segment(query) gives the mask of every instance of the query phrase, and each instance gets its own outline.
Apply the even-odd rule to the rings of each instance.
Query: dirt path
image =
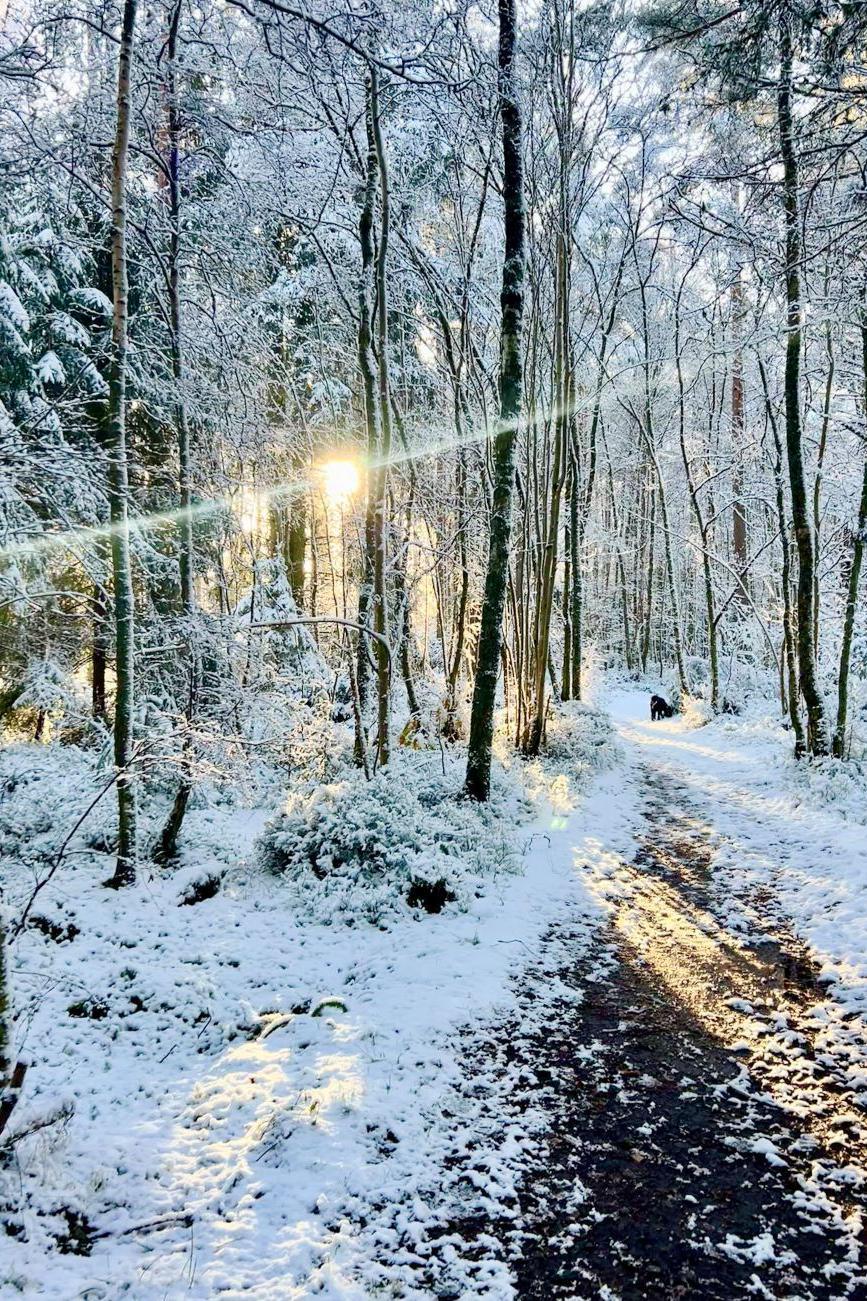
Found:
[[[526,1160],[515,1206],[495,1220],[476,1214],[448,1227],[464,1241],[496,1242],[511,1268],[519,1298],[692,1298],[771,1297],[805,1301],[866,1296],[862,1221],[867,1140],[863,1107],[846,1085],[846,1049],[829,1050],[823,1031],[835,1017],[809,955],[774,915],[773,899],[760,889],[738,902],[755,921],[746,935],[730,929],[730,899],[717,892],[712,831],[690,805],[690,793],[663,767],[639,768],[645,815],[643,837],[633,863],[623,863],[609,883],[617,901],[610,924],[589,956],[578,935],[551,934],[523,989],[519,1014],[495,1036],[499,1068],[512,1079],[506,1110],[511,1117],[541,1111],[545,1123]],[[861,1023],[851,1025],[852,1040],[864,1036]]]

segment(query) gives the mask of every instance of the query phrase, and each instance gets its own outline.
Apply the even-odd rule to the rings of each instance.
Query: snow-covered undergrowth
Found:
[[[498,754],[502,764],[510,770],[519,764],[524,789],[533,800],[546,802],[561,814],[568,814],[574,806],[577,793],[584,789],[593,776],[610,768],[623,758],[622,750],[607,715],[594,705],[577,702],[566,702],[550,715],[547,722],[544,753],[540,758],[530,761],[520,760],[502,736]]]
[[[699,728],[705,726],[713,720],[713,712],[709,703],[706,699],[698,696],[688,696],[681,703],[681,711],[684,724],[689,728]]]
[[[282,874],[293,884],[293,904],[303,913],[327,923],[333,920],[378,922],[397,908],[421,907],[433,913],[452,901],[465,907],[483,879],[516,869],[521,859],[515,829],[530,811],[516,783],[499,774],[488,806],[456,798],[460,783],[460,761],[428,751],[403,752],[369,781],[355,769],[338,782],[291,792],[286,806],[269,823],[260,841],[261,860],[269,870]]]
[[[106,776],[100,774],[93,752],[74,746],[44,746],[19,743],[0,749],[0,857],[4,862],[26,864],[35,868],[46,863],[60,850],[63,840],[92,802],[97,801],[81,827],[77,848],[105,848],[113,838],[113,811],[111,799],[96,799],[106,785]]]
[[[823,808],[831,814],[836,814],[846,823],[867,824],[867,761],[856,759],[843,760],[829,758],[807,763],[792,763],[787,765],[791,792],[800,800],[817,809]]]
[[[170,872],[144,871],[135,887],[117,892],[102,887],[110,869],[110,809],[85,825],[32,909],[32,922],[11,947],[17,1046],[32,1062],[15,1120],[15,1164],[0,1172],[0,1205],[8,1235],[0,1269],[0,1294],[90,1298],[243,1295],[277,1299],[323,1292],[344,1298],[365,1295],[390,1252],[397,1261],[423,1231],[434,1237],[447,1208],[425,1199],[424,1190],[442,1187],[441,1164],[476,1139],[448,1104],[462,1095],[456,1032],[512,1005],[516,976],[557,916],[600,917],[575,868],[627,829],[629,812],[616,771],[589,778],[615,756],[610,729],[596,717],[578,710],[588,749],[562,732],[547,763],[551,783],[566,787],[570,817],[541,796],[530,809],[521,762],[497,771],[497,798],[490,813],[456,802],[462,759],[422,751],[395,757],[396,804],[382,810],[397,835],[403,810],[411,815],[402,863],[383,868],[390,890],[376,903],[377,925],[365,921],[378,890],[364,874],[339,886],[305,866],[297,875],[265,871],[254,846],[276,809],[205,791],[187,817],[182,864]],[[92,758],[56,747],[25,747],[3,753],[3,777],[19,776],[3,807],[4,905],[13,922],[98,780]],[[407,882],[434,855],[454,863],[462,890],[436,917],[406,903]],[[323,795],[329,836],[347,838],[341,811],[358,827],[382,804],[342,769],[346,798]],[[520,1152],[493,1156],[474,1196],[504,1197]],[[324,833],[316,815],[298,820],[299,844]],[[432,828],[449,846],[449,854],[420,839]]]
[[[543,763],[548,771],[563,772],[572,777],[579,789],[593,773],[609,768],[622,758],[622,751],[608,715],[591,705],[579,702],[568,702],[549,718]]]

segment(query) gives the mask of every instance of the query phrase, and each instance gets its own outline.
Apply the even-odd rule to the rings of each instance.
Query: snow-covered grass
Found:
[[[32,1062],[13,1128],[25,1131],[64,1108],[62,1117],[16,1144],[15,1166],[0,1173],[0,1196],[10,1231],[0,1268],[0,1293],[65,1298],[254,1296],[274,1299],[305,1295],[362,1296],[378,1277],[377,1256],[402,1250],[442,1209],[425,1201],[423,1191],[438,1184],[435,1168],[464,1141],[458,1128],[443,1133],[442,1103],[459,1082],[456,1032],[513,1003],[513,981],[557,916],[586,917],[588,932],[601,913],[582,883],[583,865],[629,844],[631,807],[617,769],[592,777],[617,758],[605,724],[578,710],[589,748],[561,733],[546,768],[557,807],[542,792],[529,812],[521,786],[523,764],[501,774],[497,826],[510,845],[509,871],[486,870],[436,917],[406,907],[386,909],[377,925],[363,920],[369,884],[357,882],[357,915],[299,906],[298,885],[262,869],[254,848],[272,809],[217,802],[189,813],[184,864],[171,874],[144,873],[136,887],[116,893],[103,888],[110,856],[82,841],[40,896],[35,912],[45,920],[15,941],[13,955],[18,1044]],[[40,870],[13,853],[5,858],[6,906],[14,918]],[[418,763],[417,796],[433,783],[430,754],[400,757],[406,780]],[[487,1174],[495,1197],[513,1157],[504,1152]],[[65,784],[64,805],[84,799],[85,778],[70,792],[62,758],[54,776]],[[90,1241],[91,1254],[59,1254],[58,1241]],[[220,889],[192,905],[195,884],[211,880]],[[323,884],[312,871],[304,889],[316,892]]]

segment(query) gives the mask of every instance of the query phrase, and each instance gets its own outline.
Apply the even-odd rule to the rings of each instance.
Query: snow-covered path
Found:
[[[650,723],[646,693],[620,690],[613,693],[607,703],[627,751],[629,769],[676,782],[691,818],[702,820],[713,851],[718,907],[725,907],[726,888],[730,894],[725,924],[740,931],[768,924],[768,909],[786,916],[819,957],[821,980],[834,984],[836,994],[850,1012],[867,1012],[867,828],[867,810],[857,775],[849,777],[839,765],[801,765],[790,758],[790,738],[764,720],[720,719],[705,728],[690,728],[682,718]]]
[[[861,858],[839,817],[785,793],[778,742],[765,730],[754,737],[740,721],[691,731],[682,721],[646,722],[647,694],[619,693],[610,702],[627,753],[621,781],[644,806],[633,861],[602,853],[581,863],[612,919],[589,954],[559,932],[522,990],[522,1014],[502,1026],[501,1061],[517,1082],[507,1101],[510,1117],[542,1108],[546,1124],[525,1162],[514,1212],[487,1225],[490,1239],[505,1244],[518,1297],[785,1297],[834,1299],[865,1294],[862,1214],[867,1145],[861,949],[851,947],[858,921]],[[837,931],[824,919],[826,907],[846,919]],[[847,871],[834,877],[839,854],[848,850]]]

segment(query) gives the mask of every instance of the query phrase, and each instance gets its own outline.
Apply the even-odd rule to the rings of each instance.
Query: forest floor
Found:
[[[103,862],[52,885],[44,911],[72,931],[25,933],[16,951],[16,988],[28,996],[29,1093],[20,1105],[24,1120],[69,1099],[69,1117],[22,1142],[13,1177],[26,1209],[3,1213],[8,1234],[0,1294],[97,1299],[177,1297],[557,1297],[834,1298],[866,1296],[862,1217],[867,1149],[867,853],[859,779],[797,768],[779,727],[757,718],[720,719],[706,727],[645,721],[648,693],[630,690],[607,699],[619,736],[620,762],[521,828],[523,868],[490,882],[467,909],[378,927],[310,924],[289,914],[284,887],[249,865],[253,842],[267,811],[202,809],[190,815],[196,862],[172,877],[154,876],[120,896],[102,889]],[[192,878],[231,864],[220,893],[185,907]]]

